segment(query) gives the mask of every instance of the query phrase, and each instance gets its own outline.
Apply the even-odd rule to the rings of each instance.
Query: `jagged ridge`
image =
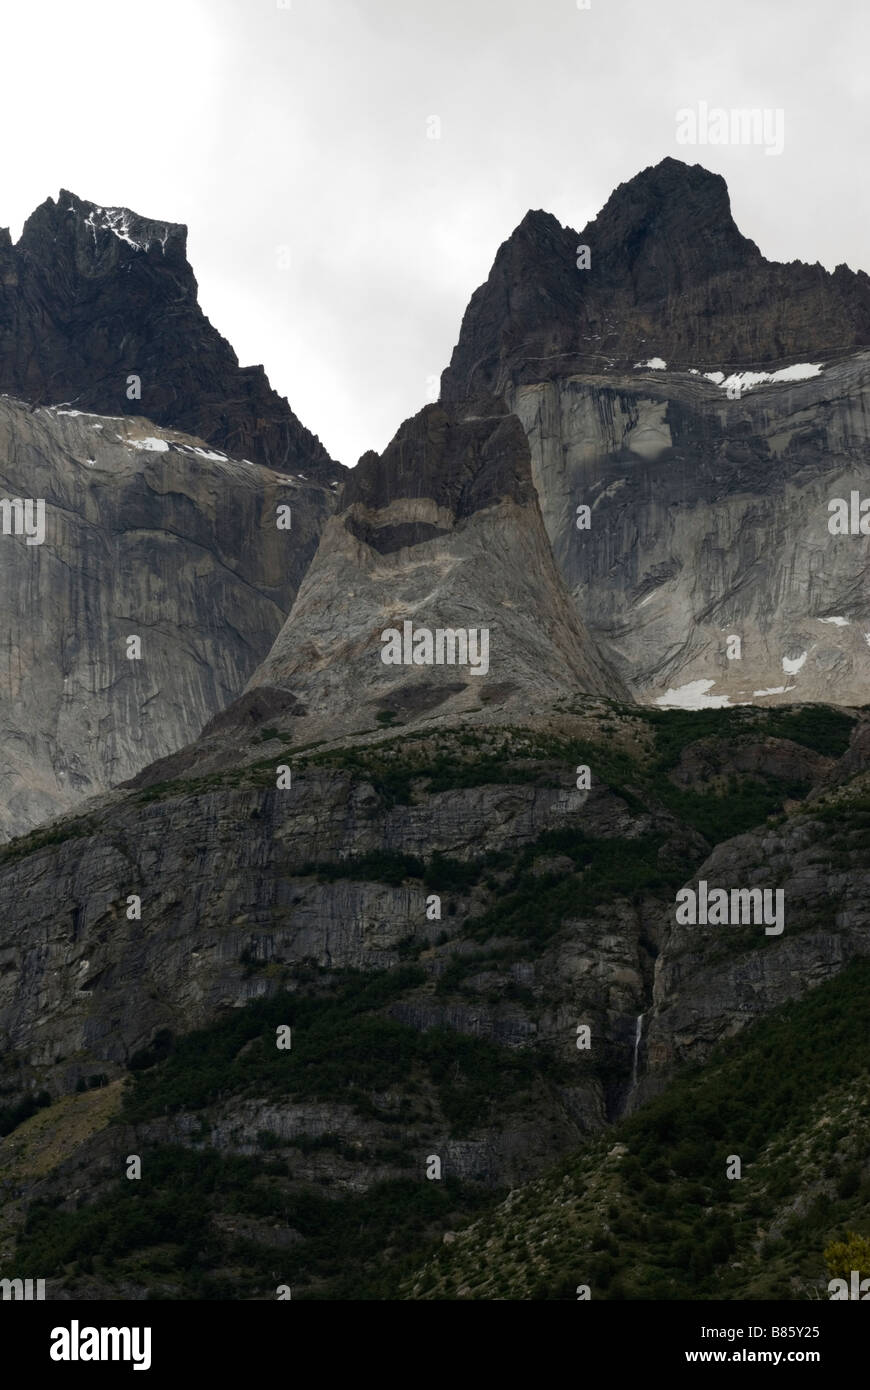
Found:
[[[197,303],[197,283],[186,257],[186,226],[147,219],[125,208],[103,208],[62,189],[56,202],[49,197],[27,220],[19,242],[13,246],[8,231],[0,231],[0,390],[37,404],[72,403],[81,409],[109,415],[134,414],[202,438],[237,457],[332,480],[343,471],[269,384],[262,366],[240,367],[235,353],[202,312]],[[127,399],[127,379],[132,373],[141,379],[141,399]]]

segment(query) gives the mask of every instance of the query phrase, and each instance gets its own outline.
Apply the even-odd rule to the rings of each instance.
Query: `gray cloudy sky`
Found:
[[[593,0],[585,10],[574,0],[294,0],[284,9],[278,0],[14,0],[4,7],[0,127],[3,133],[0,221],[17,235],[31,209],[64,186],[105,206],[125,205],[147,215],[186,223],[202,307],[245,363],[263,362],[273,384],[335,456],[352,465],[366,448],[383,448],[402,420],[429,399],[429,380],[447,364],[470,293],[487,275],[495,251],[530,207],[547,209],[577,229],[599,210],[614,186],[667,154],[702,163],[727,177],[737,223],[768,257],[870,269],[867,163],[870,9],[865,0]],[[698,105],[783,109],[784,153],[770,158],[759,146],[679,146],[675,112]],[[440,119],[440,139],[427,138],[433,115]]]

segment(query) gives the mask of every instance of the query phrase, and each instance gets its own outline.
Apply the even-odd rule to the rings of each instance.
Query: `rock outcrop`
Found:
[[[587,623],[639,699],[688,705],[830,699],[862,704],[870,682],[870,588],[866,536],[831,534],[830,503],[870,497],[868,394],[870,327],[870,280],[863,272],[767,262],[734,225],[723,178],[669,158],[621,186],[583,233],[572,232],[546,213],[530,213],[498,253],[488,281],[472,296],[441,392],[447,403],[495,390],[521,419],[530,439],[535,484],[557,564]],[[581,246],[589,247],[589,265],[577,268]]]
[[[15,534],[19,516],[12,507],[0,541],[0,577],[6,614],[0,664],[0,755],[4,792],[0,814],[0,839],[19,833],[124,779],[194,738],[204,723],[234,699],[269,648],[289,610],[335,496],[331,487],[229,457],[194,438],[132,416],[108,417],[31,406],[0,396],[0,497],[44,506],[44,537]],[[277,507],[290,506],[290,529],[279,529]],[[140,638],[140,655],[128,640]]]
[[[718,385],[697,375],[664,371],[579,375],[509,388],[507,399],[527,430],[541,508],[556,562],[588,625],[638,699],[691,707],[835,700],[844,704],[864,704],[870,690],[870,548],[860,531],[833,534],[831,504],[870,496],[870,353],[861,353],[829,364],[804,380],[764,382],[733,401]],[[588,529],[578,529],[578,506],[590,508]]]
[[[817,264],[768,262],[734,224],[725,179],[699,166],[667,158],[618,187],[600,213],[580,233],[563,226],[548,212],[531,211],[498,252],[487,282],[472,294],[450,364],[442,378],[442,397],[449,401],[485,392],[502,394],[510,383],[529,383],[607,366],[630,367],[640,358],[661,357],[674,369],[761,366],[870,347],[870,278],[843,265],[830,274]],[[582,246],[589,249],[588,268],[580,267]]]
[[[62,189],[56,202],[49,197],[27,220],[20,240],[13,246],[8,231],[0,231],[0,390],[37,404],[64,404],[105,415],[131,414],[191,434],[234,456],[330,482],[343,471],[268,383],[262,366],[241,368],[234,352],[197,306],[197,283],[186,257],[187,228],[146,218],[124,208],[102,208]]]
[[[602,658],[578,617],[555,569],[531,479],[528,446],[519,422],[496,400],[450,411],[433,404],[405,423],[382,456],[366,454],[344,485],[340,511],[328,521],[290,616],[267,659],[253,676],[249,685],[290,690],[307,712],[298,724],[300,739],[354,729],[378,716],[407,723],[434,713],[445,717],[484,706],[525,711],[560,694],[582,691],[629,699],[627,689]]]

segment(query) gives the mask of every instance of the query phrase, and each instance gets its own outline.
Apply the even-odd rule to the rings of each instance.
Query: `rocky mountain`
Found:
[[[145,419],[72,414],[0,400],[18,485],[37,475],[49,501],[43,545],[5,535],[22,627],[8,647],[12,690],[37,595],[60,593],[54,658],[89,696],[109,685],[88,756],[98,764],[114,730],[113,771],[99,770],[89,802],[0,848],[0,1263],[0,1277],[45,1277],[51,1299],[272,1299],[285,1283],[295,1299],[567,1298],[585,1283],[595,1298],[818,1297],[829,1244],[870,1221],[867,1159],[870,710],[865,702],[866,548],[860,527],[866,431],[862,277],[768,266],[723,216],[721,180],[669,161],[621,189],[595,223],[614,238],[586,272],[582,314],[559,257],[574,235],[533,216],[500,254],[498,276],[472,303],[443,393],[345,479],[301,480]],[[751,382],[719,358],[661,367],[647,353],[751,341],[741,315],[776,284],[794,286],[751,336],[754,349],[783,347],[798,359]],[[527,332],[549,363],[611,304],[613,363],[519,369]],[[816,312],[850,349],[815,362],[798,336]],[[157,708],[166,745],[136,770],[132,745]],[[46,671],[55,739],[70,749],[62,693]],[[153,664],[112,665],[134,625]],[[211,707],[203,732],[185,735],[179,709]],[[668,688],[686,705],[706,694],[709,709],[656,708]],[[859,527],[831,531],[830,493]],[[728,1183],[725,1156],[745,1163],[745,1188]],[[644,314],[663,337],[635,347]],[[274,526],[276,508],[291,501],[292,530]],[[141,1180],[127,1180],[129,1154],[142,1158]],[[22,681],[18,720],[37,688]]]
[[[197,283],[186,257],[186,226],[145,218],[125,208],[102,208],[62,189],[56,201],[49,198],[27,219],[19,242],[13,246],[8,231],[0,230],[0,390],[40,406],[61,404],[104,415],[136,415],[200,438],[235,457],[331,482],[342,470],[270,386],[262,366],[241,368],[234,352],[201,311],[197,302]]]
[[[852,1266],[860,1264],[870,1204],[866,1159],[869,1138],[866,1069],[869,976],[867,959],[853,963],[795,1005],[778,1009],[716,1054],[701,1071],[680,1079],[668,1093],[555,1167],[547,1176],[513,1190],[501,1205],[482,1214],[464,1229],[447,1232],[447,1241],[399,1285],[400,1296],[413,1299],[704,1300],[826,1300],[831,1274],[849,1280]],[[729,1182],[723,1154],[741,1165]]]
[[[299,739],[353,729],[373,718],[413,723],[416,716],[450,717],[478,708],[525,710],[562,693],[582,691],[629,699],[627,689],[601,658],[577,614],[554,567],[531,478],[528,443],[518,422],[497,399],[451,412],[433,404],[404,424],[382,456],[365,454],[344,486],[339,511],[329,520],[289,617],[267,658],[249,682],[249,691],[260,686],[291,691],[300,705]],[[442,647],[437,634],[451,634]]]
[[[681,705],[828,699],[861,703],[870,680],[870,588],[866,540],[857,525],[832,533],[832,505],[870,498],[867,402],[870,282],[862,271],[769,263],[735,227],[722,177],[669,159],[618,188],[596,219],[578,234],[545,213],[531,213],[498,252],[489,280],[472,297],[441,391],[446,403],[485,389],[497,392],[522,421],[530,440],[534,480],[556,562],[590,629],[639,699]],[[589,248],[589,265],[577,268],[581,246]]]
[[[0,488],[5,499],[27,499],[43,506],[41,541],[34,512],[31,536],[16,533],[16,513],[11,510],[8,532],[0,536],[0,577],[6,605],[6,632],[0,656],[0,758],[4,789],[0,817],[0,836],[16,835],[124,779],[194,738],[204,723],[236,697],[280,629],[334,502],[334,488],[226,456],[197,439],[130,415],[111,417],[28,405],[0,396]],[[290,506],[291,529],[278,527],[280,506]]]
[[[672,369],[770,367],[783,361],[850,352],[870,345],[870,277],[843,265],[830,274],[820,265],[772,263],[735,227],[725,179],[703,168],[668,157],[618,187],[599,214],[580,233],[563,226],[549,213],[532,210],[498,251],[488,281],[473,294],[463,320],[460,338],[442,380],[442,396],[448,401],[479,393],[503,394],[510,384],[533,383],[606,366],[629,368],[641,357],[663,357]]]
[[[2,1266],[52,1269],[51,1296],[272,1296],[276,1267],[301,1297],[393,1296],[407,1260],[419,1266],[437,1241],[599,1135],[645,1094],[669,1094],[683,1059],[706,1060],[712,1048],[868,953],[867,886],[861,855],[866,832],[867,714],[813,709],[655,712],[580,696],[501,724],[488,713],[295,747],[292,710],[249,733],[255,762],[226,750],[220,770],[134,787],[0,851],[0,889],[12,904],[0,944],[3,1227]],[[782,885],[786,929],[771,936],[759,925],[674,930],[676,893],[703,878],[712,884]],[[134,1218],[123,1173],[127,1153],[141,1153],[147,1178]],[[352,1273],[343,1232],[361,1231]],[[432,1155],[440,1160],[443,1185],[426,1180]],[[281,1027],[293,1032],[288,1053],[275,1047]],[[577,789],[578,766],[591,769],[590,788]]]
[[[269,386],[261,367],[240,369],[234,353],[198,308],[196,280],[186,258],[186,227],[146,219],[126,209],[100,208],[64,191],[29,217],[17,246],[0,232],[0,392],[0,471],[4,511],[0,563],[9,622],[0,665],[0,758],[6,791],[0,811],[0,838],[25,831],[188,743],[209,719],[235,699],[281,629],[345,473]],[[127,638],[139,637],[142,651],[128,659]]]

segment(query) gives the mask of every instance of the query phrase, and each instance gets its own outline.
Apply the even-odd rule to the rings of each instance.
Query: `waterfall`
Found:
[[[632,1074],[631,1083],[633,1089],[637,1082],[637,1072],[639,1049],[642,1036],[644,1014],[640,1014],[636,1019],[636,1025],[634,1047]]]

